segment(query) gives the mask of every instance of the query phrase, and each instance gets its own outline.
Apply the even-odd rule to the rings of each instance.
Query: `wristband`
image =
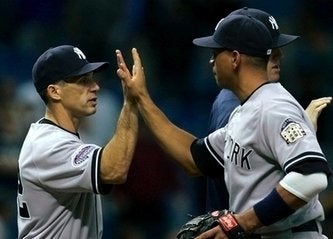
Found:
[[[271,193],[261,201],[254,205],[254,210],[261,223],[266,226],[270,225],[290,215],[296,211],[290,207],[281,197],[276,190],[277,189],[273,189]]]
[[[232,212],[228,211],[221,215],[216,213],[220,213],[217,211],[213,212],[212,211],[212,216],[217,218],[217,221],[219,225],[228,238],[239,239],[244,239],[248,238],[249,234],[247,234],[244,230],[238,223]]]

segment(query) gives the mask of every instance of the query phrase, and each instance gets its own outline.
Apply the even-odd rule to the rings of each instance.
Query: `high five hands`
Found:
[[[117,63],[118,65],[117,74],[121,80],[122,82],[123,87],[125,87],[126,92],[130,98],[135,99],[133,100],[138,100],[139,96],[143,94],[148,95],[145,82],[145,77],[144,70],[141,63],[141,60],[136,48],[132,48],[131,54],[132,53],[133,64],[132,71],[129,70],[126,63],[125,64],[124,58],[120,50],[116,50]]]

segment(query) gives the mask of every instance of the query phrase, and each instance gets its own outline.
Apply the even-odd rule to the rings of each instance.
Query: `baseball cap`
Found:
[[[90,63],[86,58],[83,52],[77,47],[69,45],[63,45],[51,48],[50,48],[43,53],[37,60],[34,65],[32,69],[32,76],[35,87],[38,93],[47,88],[47,86],[60,80],[66,79],[72,77],[83,75],[92,72],[96,72],[104,70],[109,66],[109,62],[98,62]]]
[[[193,42],[195,45],[208,48],[225,48],[231,50],[237,50],[241,53],[248,55],[260,57],[265,58],[271,54],[272,42],[272,38],[270,32],[264,24],[258,20],[250,16],[234,14],[221,19],[216,26],[214,34],[210,36],[198,38],[194,39]]]
[[[273,43],[272,48],[278,48],[289,44],[296,40],[300,36],[280,33],[278,24],[274,17],[268,13],[264,11],[257,9],[253,8],[243,7],[232,12],[228,15],[234,15],[236,14],[241,15],[245,15],[253,17],[264,23],[270,32],[273,39]]]

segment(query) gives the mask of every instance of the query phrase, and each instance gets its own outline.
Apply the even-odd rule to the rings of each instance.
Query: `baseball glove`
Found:
[[[215,211],[204,214],[196,217],[192,219],[183,225],[177,234],[177,239],[193,239],[201,234],[206,231],[220,224],[220,226],[229,239],[251,239],[250,235],[245,232],[237,222],[231,211],[225,210],[221,210],[219,211]]]

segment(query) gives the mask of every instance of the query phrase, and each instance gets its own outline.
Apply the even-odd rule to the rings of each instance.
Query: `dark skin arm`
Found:
[[[120,51],[117,51],[117,59],[120,64],[117,64],[119,68],[117,72],[119,77],[122,81],[131,96],[135,100],[140,113],[149,129],[150,129],[161,148],[177,163],[183,167],[188,174],[193,175],[199,175],[200,173],[194,162],[190,150],[191,143],[197,138],[189,133],[174,125],[156,105],[152,100],[146,86],[144,72],[139,55],[136,49],[132,48],[132,55],[134,63],[132,75],[130,74]]]
[[[236,219],[239,224],[245,231],[250,233],[259,228],[263,226],[263,225],[259,220],[255,213],[254,209],[252,208],[238,214],[234,215]],[[297,209],[305,205],[307,203],[306,202],[292,194],[283,188],[283,187],[279,185],[276,187],[277,191],[283,200],[292,208],[296,210]],[[203,233],[194,239],[228,239],[228,238],[224,233],[220,227],[221,226],[217,226],[212,229],[207,231]]]

